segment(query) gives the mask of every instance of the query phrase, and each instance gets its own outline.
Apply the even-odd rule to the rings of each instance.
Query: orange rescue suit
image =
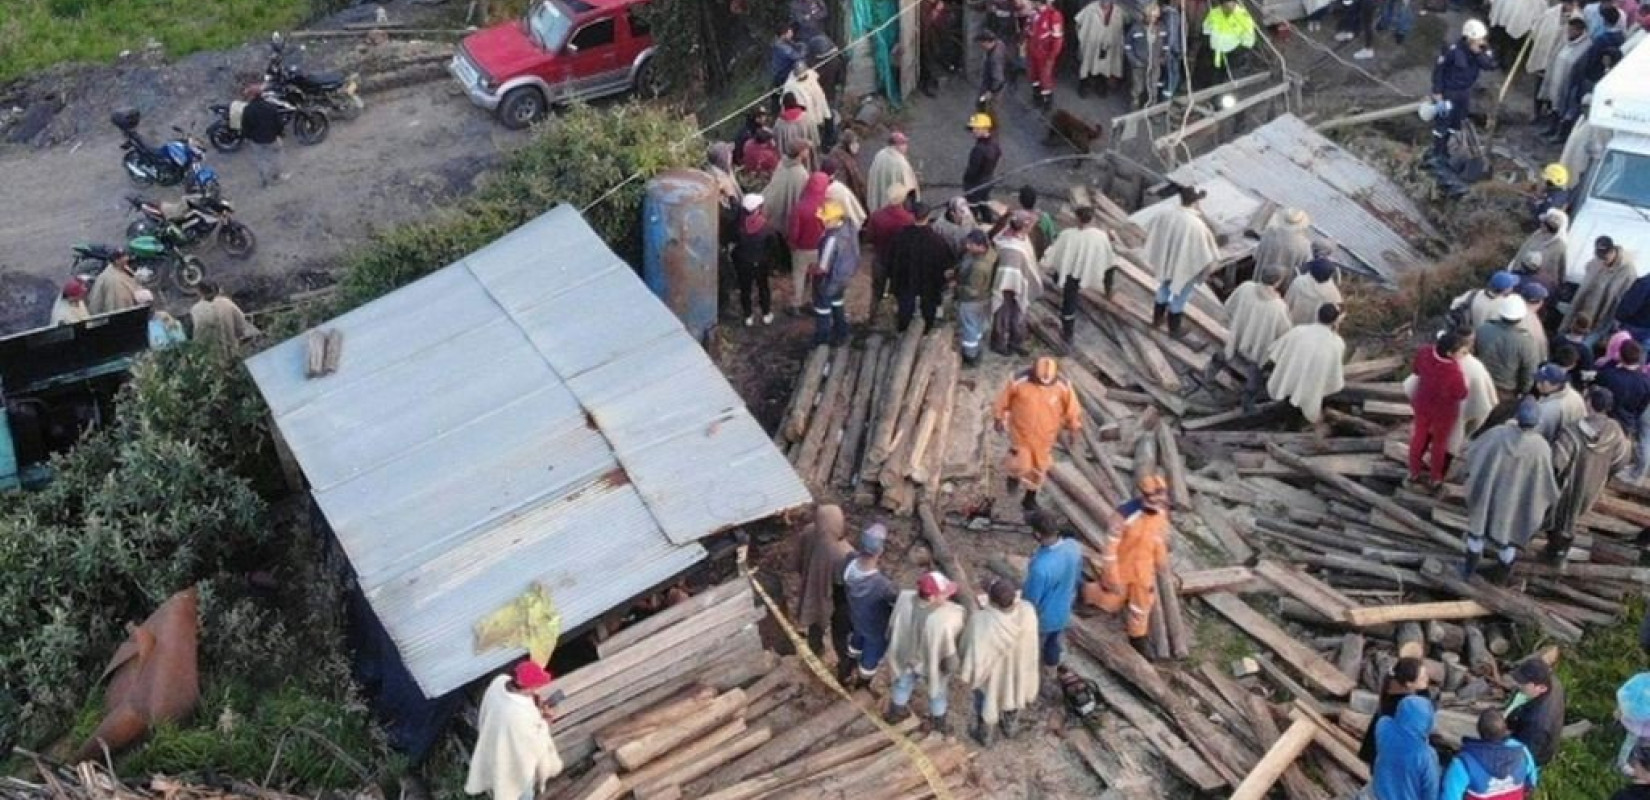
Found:
[[[1081,429],[1081,408],[1071,384],[1063,378],[1055,377],[1047,384],[1041,383],[1029,371],[1016,376],[1002,392],[995,403],[994,414],[997,421],[1006,423],[1011,440],[1011,446],[1005,465],[1007,472],[1022,481],[1028,489],[1035,490],[1040,487],[1053,461],[1053,450],[1062,429],[1076,431]],[[1045,367],[1043,361],[1048,361],[1047,370],[1053,375],[1052,359],[1039,359],[1039,367]]]
[[[1151,610],[1156,600],[1156,579],[1158,568],[1168,562],[1169,517],[1166,512],[1149,510],[1137,497],[1118,509],[1124,520],[1122,532],[1108,540],[1103,557],[1101,583],[1097,586],[1091,583],[1083,587],[1083,600],[1115,614],[1127,605],[1126,627],[1130,638],[1147,636]]]

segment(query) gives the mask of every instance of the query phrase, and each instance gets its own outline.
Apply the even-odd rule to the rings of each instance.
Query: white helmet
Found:
[[[1484,23],[1476,19],[1468,19],[1464,24],[1462,30],[1463,37],[1472,40],[1481,40],[1488,38],[1488,30]]]
[[[1438,113],[1438,103],[1434,102],[1430,97],[1422,100],[1417,107],[1417,113],[1422,121],[1430,123],[1435,119]]]

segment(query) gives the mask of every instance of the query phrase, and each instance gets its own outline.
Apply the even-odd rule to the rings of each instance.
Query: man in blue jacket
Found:
[[[1040,545],[1029,561],[1026,579],[1022,587],[1022,597],[1034,607],[1038,617],[1043,672],[1041,686],[1046,694],[1056,686],[1053,672],[1061,660],[1061,637],[1069,622],[1081,577],[1081,552],[1077,542],[1060,536],[1059,521],[1050,511],[1040,511],[1031,516],[1030,523]]]
[[[1496,70],[1497,63],[1488,43],[1488,31],[1484,23],[1476,19],[1469,19],[1463,26],[1461,38],[1446,47],[1435,62],[1431,77],[1432,99],[1436,101],[1448,101],[1448,110],[1441,109],[1433,119],[1431,159],[1436,166],[1448,164],[1448,144],[1450,136],[1461,128],[1468,115],[1472,90],[1482,70]]]
[[[1477,723],[1478,738],[1463,738],[1461,750],[1444,774],[1440,800],[1523,800],[1532,796],[1538,777],[1538,768],[1528,748],[1511,736],[1504,716],[1499,710],[1491,709],[1480,714]]]
[[[1377,754],[1372,770],[1374,795],[1381,800],[1433,800],[1440,795],[1440,766],[1437,754],[1428,741],[1434,722],[1434,708],[1426,697],[1413,695],[1402,700],[1393,716],[1380,719],[1376,728]]]

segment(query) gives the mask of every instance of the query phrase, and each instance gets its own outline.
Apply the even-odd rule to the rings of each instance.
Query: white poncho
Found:
[[[1590,47],[1590,39],[1585,33],[1576,40],[1562,39],[1555,45],[1537,94],[1537,98],[1557,106],[1564,104],[1567,84],[1575,68],[1585,57]]]
[[[1490,27],[1502,27],[1513,39],[1521,39],[1529,33],[1547,10],[1546,0],[1493,0],[1489,16]]]
[[[519,800],[533,797],[546,782],[560,774],[563,766],[552,740],[549,726],[530,697],[508,691],[510,676],[501,675],[494,678],[486,690],[480,708],[477,726],[479,732],[464,789],[467,794],[490,793],[494,800]]]
[[[888,197],[888,190],[896,184],[911,189],[918,189],[918,180],[905,154],[892,145],[885,147],[876,154],[867,173],[867,202],[874,204],[879,208],[903,200],[891,201]]]
[[[1315,322],[1297,326],[1273,343],[1266,357],[1276,366],[1267,384],[1268,394],[1275,400],[1286,401],[1298,408],[1308,421],[1315,423],[1321,419],[1323,399],[1344,387],[1343,363],[1345,351],[1345,341],[1330,326]]]
[[[1076,16],[1079,50],[1079,78],[1095,76],[1118,79],[1123,75],[1124,55],[1124,26],[1129,14],[1119,5],[1101,0],[1094,0],[1080,10]]]
[[[1115,256],[1109,236],[1106,231],[1097,227],[1069,228],[1061,232],[1044,255],[1042,263],[1045,269],[1053,269],[1056,276],[1056,285],[1063,287],[1067,277],[1074,277],[1082,288],[1099,289],[1103,286],[1105,274],[1115,267]]]
[[[1316,322],[1319,309],[1325,304],[1340,304],[1344,301],[1334,280],[1320,282],[1310,275],[1301,275],[1291,282],[1285,296],[1292,324],[1303,325]]]
[[[894,676],[915,671],[927,682],[931,698],[948,690],[948,676],[942,667],[944,660],[958,658],[960,639],[968,617],[962,606],[949,602],[930,607],[920,600],[915,590],[905,590],[899,595],[890,618],[890,632],[888,658]]]
[[[1150,218],[1144,227],[1146,232],[1145,257],[1155,271],[1158,282],[1169,282],[1171,291],[1178,294],[1187,286],[1201,280],[1219,260],[1219,247],[1215,236],[1202,216],[1195,208],[1181,206],[1163,211]]]
[[[803,118],[813,125],[815,130],[820,130],[826,121],[833,116],[825,93],[814,70],[808,69],[798,75],[794,74],[783,84],[781,96],[786,93],[794,94],[804,106]]]
[[[1015,711],[1025,708],[1035,700],[1039,689],[1039,644],[1038,621],[1035,610],[1025,600],[1017,600],[1007,611],[988,604],[971,614],[964,639],[961,678],[971,688],[980,691],[983,697],[980,716],[985,725],[996,725],[1003,711]]]
[[[1476,356],[1468,353],[1459,360],[1468,393],[1463,403],[1447,446],[1448,452],[1456,457],[1462,455],[1468,441],[1469,434],[1480,428],[1498,402],[1498,394],[1488,370]],[[1413,373],[1402,382],[1405,393],[1412,400],[1419,379]]]
[[[1544,11],[1534,26],[1531,33],[1532,41],[1526,63],[1530,73],[1541,75],[1547,68],[1553,55],[1564,36],[1565,23],[1562,6],[1555,4]]]
[[[1272,344],[1291,329],[1292,325],[1286,303],[1274,288],[1255,281],[1248,281],[1238,286],[1226,300],[1225,307],[1229,321],[1230,337],[1225,348],[1225,358],[1230,362],[1236,355],[1255,365],[1263,363]]]

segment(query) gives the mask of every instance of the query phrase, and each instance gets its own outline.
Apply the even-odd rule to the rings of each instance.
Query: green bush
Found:
[[[1578,647],[1563,654],[1557,672],[1567,692],[1567,720],[1573,722],[1583,719],[1592,721],[1595,727],[1587,736],[1565,742],[1556,758],[1542,771],[1539,796],[1543,800],[1602,800],[1625,784],[1626,780],[1613,766],[1624,735],[1622,727],[1614,721],[1617,689],[1630,677],[1649,668],[1637,640],[1638,626],[1644,612],[1643,601],[1636,601],[1622,622],[1614,626],[1592,628]]]

